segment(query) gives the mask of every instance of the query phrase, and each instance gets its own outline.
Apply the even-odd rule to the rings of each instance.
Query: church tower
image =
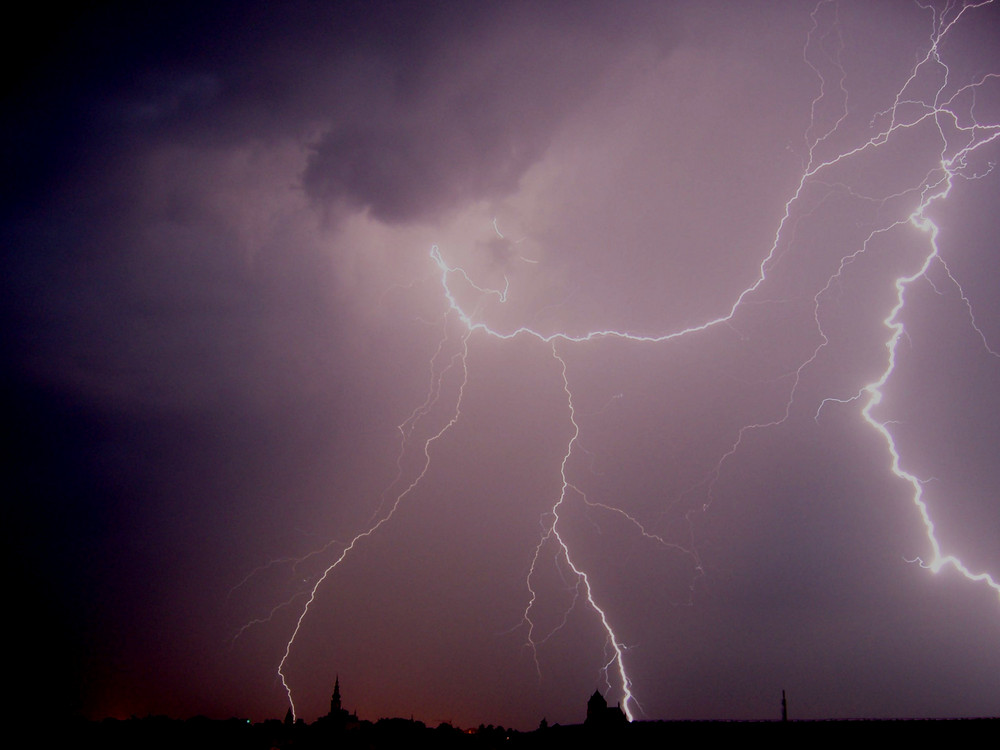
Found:
[[[607,702],[599,690],[595,690],[595,692],[588,701],[586,718],[585,723],[591,725],[601,723],[607,710]]]
[[[339,717],[341,713],[342,709],[339,682],[339,674],[335,678],[335,683],[330,705],[330,711],[329,715],[332,717]]]

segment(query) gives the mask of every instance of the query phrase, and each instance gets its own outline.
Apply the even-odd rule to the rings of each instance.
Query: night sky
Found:
[[[1000,169],[1000,6],[848,2],[477,2],[99,3],[59,13],[41,5],[5,30],[0,218],[5,454],[10,683],[34,715],[282,718],[290,703],[307,722],[326,712],[337,674],[347,710],[462,725],[578,723],[595,688],[639,719],[777,719],[784,688],[791,718],[1000,716]],[[913,495],[920,488],[932,534]]]

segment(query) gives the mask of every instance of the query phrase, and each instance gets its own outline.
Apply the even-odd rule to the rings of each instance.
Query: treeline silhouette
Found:
[[[609,741],[630,748],[659,747],[679,742],[730,741],[762,741],[781,746],[821,740],[909,740],[922,742],[971,740],[995,735],[1000,726],[1000,718],[929,720],[730,721],[638,721],[628,724],[549,726],[543,719],[538,729],[526,732],[490,725],[464,730],[443,723],[433,728],[413,719],[385,718],[372,722],[363,720],[349,726],[320,719],[311,724],[273,720],[255,723],[245,719],[216,720],[200,717],[178,721],[161,715],[124,720],[108,719],[97,722],[80,721],[58,731],[87,747],[163,749],[170,748],[237,748],[241,750],[288,750],[419,747],[424,748],[537,748]],[[29,738],[44,741],[37,733]]]

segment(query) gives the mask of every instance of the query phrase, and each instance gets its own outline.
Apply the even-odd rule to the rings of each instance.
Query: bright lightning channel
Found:
[[[803,51],[803,60],[819,79],[819,90],[810,107],[811,121],[805,135],[807,153],[800,178],[782,213],[770,247],[759,264],[757,276],[740,292],[726,312],[703,323],[664,333],[645,334],[609,329],[574,334],[565,331],[545,332],[524,326],[504,331],[492,327],[481,318],[484,301],[506,302],[510,284],[505,276],[503,290],[480,286],[461,266],[449,264],[437,245],[428,254],[437,272],[444,303],[445,332],[431,362],[432,377],[427,397],[398,427],[402,439],[393,487],[402,479],[402,460],[417,423],[439,402],[444,376],[456,367],[462,375],[447,423],[422,442],[423,459],[414,477],[389,503],[386,494],[369,527],[349,541],[311,587],[277,670],[294,716],[297,711],[285,669],[297,637],[322,584],[354,549],[388,522],[404,499],[417,488],[430,467],[433,445],[459,421],[467,377],[468,340],[475,334],[503,341],[526,335],[550,345],[552,357],[559,365],[571,431],[559,468],[562,490],[543,518],[542,531],[526,581],[530,598],[523,614],[532,651],[565,624],[565,619],[547,635],[537,639],[531,615],[537,598],[532,582],[543,546],[554,543],[562,560],[577,581],[573,606],[581,597],[600,620],[611,655],[603,669],[610,688],[612,675],[627,718],[631,721],[638,706],[626,667],[626,646],[613,630],[612,616],[601,607],[589,574],[579,565],[559,527],[560,513],[570,491],[582,494],[571,481],[566,468],[581,435],[567,366],[557,347],[611,337],[641,344],[659,344],[692,336],[731,322],[744,302],[768,282],[768,272],[778,261],[792,215],[806,188],[833,167],[883,148],[896,134],[931,122],[941,139],[940,163],[910,190],[880,199],[880,203],[914,194],[918,202],[908,217],[873,231],[860,249],[843,257],[837,271],[814,296],[813,316],[819,343],[793,372],[783,413],[772,420],[743,426],[708,478],[708,499],[726,461],[738,451],[747,432],[779,425],[789,418],[803,373],[814,364],[829,341],[823,329],[820,310],[824,298],[849,263],[869,250],[870,240],[907,222],[928,236],[928,250],[915,270],[894,280],[895,300],[883,322],[889,334],[885,342],[886,366],[879,377],[848,398],[823,398],[816,413],[829,403],[861,402],[860,417],[885,440],[891,473],[912,488],[912,502],[924,524],[931,554],[918,562],[936,573],[948,565],[971,581],[984,583],[1000,595],[1000,584],[989,573],[972,571],[955,555],[942,551],[919,478],[905,469],[888,422],[873,415],[895,371],[898,345],[905,332],[901,319],[908,287],[925,277],[934,263],[942,266],[967,307],[970,323],[990,353],[997,356],[976,324],[969,300],[939,254],[939,228],[927,214],[933,204],[947,199],[956,180],[982,177],[967,173],[968,156],[1000,136],[1000,123],[980,123],[970,106],[966,125],[957,111],[959,96],[974,96],[988,81],[1000,79],[1000,74],[989,73],[948,93],[951,73],[940,54],[941,42],[962,18],[994,0],[960,6],[949,5],[942,11],[920,5],[933,16],[929,48],[913,67],[889,107],[871,119],[872,136],[834,156],[820,157],[849,116],[846,76],[840,58],[843,45],[834,0],[822,0],[815,7]],[[934,68],[943,77],[931,101],[912,97],[909,91]],[[817,114],[827,97],[840,97],[839,117],[821,133]],[[479,303],[470,311],[460,304],[454,290],[456,283],[479,295]],[[458,349],[449,358],[444,355],[449,320],[459,323]],[[646,532],[638,521],[620,509],[594,503],[625,516],[647,538],[665,545],[665,540]],[[833,53],[823,50],[823,39],[835,39]],[[831,86],[825,66],[834,70],[835,86]],[[832,21],[820,20],[828,9],[835,15]],[[693,551],[683,550],[695,560],[698,572],[701,568]],[[503,237],[494,220],[493,230]],[[957,148],[949,142],[961,138]]]

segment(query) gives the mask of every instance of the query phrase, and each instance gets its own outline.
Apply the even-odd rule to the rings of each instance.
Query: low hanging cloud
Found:
[[[387,38],[366,49],[367,62],[351,67],[353,90],[364,93],[350,104],[360,111],[341,112],[340,102],[331,102],[335,122],[316,144],[303,180],[307,191],[318,202],[340,201],[349,206],[368,210],[374,218],[392,223],[435,219],[445,210],[480,200],[504,197],[516,190],[525,171],[543,157],[561,122],[592,94],[609,66],[642,43],[665,49],[677,35],[665,20],[655,34],[648,26],[640,33],[636,15],[626,12],[613,19],[609,10],[588,17],[570,5],[537,9],[527,5],[502,13],[488,5],[461,18],[445,17],[438,26],[423,19],[417,23],[417,39],[399,52]]]

